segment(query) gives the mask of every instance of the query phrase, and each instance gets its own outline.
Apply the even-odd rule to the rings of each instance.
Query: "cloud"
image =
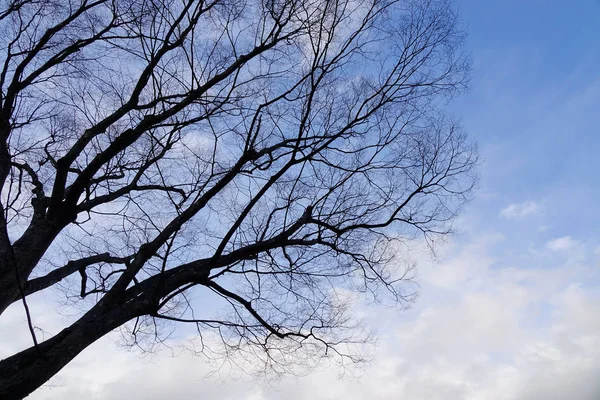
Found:
[[[422,278],[421,298],[412,310],[400,314],[386,308],[370,309],[372,318],[380,333],[380,345],[376,360],[352,378],[339,379],[339,370],[325,365],[303,378],[257,383],[248,378],[231,378],[228,370],[220,370],[219,379],[205,377],[211,368],[204,359],[185,353],[173,358],[166,351],[150,359],[119,349],[109,337],[103,339],[86,350],[51,381],[51,385],[35,392],[30,398],[37,400],[75,399],[122,400],[176,398],[181,400],[206,399],[277,400],[323,400],[332,398],[390,400],[401,397],[416,400],[492,400],[565,399],[592,400],[600,399],[600,383],[595,377],[600,376],[600,314],[594,311],[600,308],[600,287],[589,284],[599,273],[594,266],[566,264],[552,267],[534,262],[537,267],[514,265],[493,255],[504,245],[502,235],[479,235],[476,239],[462,244],[452,244],[439,252],[439,262],[414,253]],[[576,240],[558,238],[558,249]],[[0,326],[9,338],[12,326]],[[547,260],[540,254],[537,262]]]
[[[532,201],[526,201],[521,203],[514,203],[509,205],[501,210],[501,215],[508,219],[521,219],[531,215],[539,214],[541,212],[541,208],[536,202]]]
[[[572,239],[571,236],[566,236],[551,240],[546,243],[546,248],[552,251],[558,252],[563,251],[567,251],[572,249],[580,244],[579,241]]]

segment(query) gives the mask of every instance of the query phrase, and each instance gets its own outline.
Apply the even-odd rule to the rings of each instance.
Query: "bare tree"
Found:
[[[159,340],[158,321],[179,321],[195,325],[200,335],[215,331],[227,351],[258,348],[267,367],[284,372],[290,348],[316,357],[332,353],[352,358],[348,345],[362,340],[340,292],[347,289],[405,304],[410,294],[404,290],[405,269],[393,262],[395,242],[423,235],[429,239],[449,232],[451,222],[473,187],[476,152],[455,122],[440,113],[445,101],[465,85],[470,65],[462,50],[464,37],[451,2],[443,0],[1,0],[0,13],[0,174],[2,210],[0,220],[0,313],[13,303],[22,304],[31,328],[32,347],[0,361],[0,398],[22,399],[53,376],[89,345],[116,328],[126,327],[134,344],[146,335]],[[42,342],[37,337],[27,304],[28,295],[58,287],[85,310],[77,321]]]

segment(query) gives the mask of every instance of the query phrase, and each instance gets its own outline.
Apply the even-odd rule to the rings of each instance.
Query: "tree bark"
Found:
[[[0,254],[5,250],[7,254],[6,263],[3,255],[0,260],[3,264],[0,270],[0,315],[16,300],[20,298],[19,280],[23,289],[32,271],[41,259],[52,242],[60,231],[58,227],[45,220],[39,220],[30,226],[21,237],[13,245],[8,241],[2,244]],[[14,265],[11,258],[14,251]]]
[[[88,312],[79,320],[53,337],[35,347],[28,348],[10,357],[0,361],[0,399],[7,400],[15,400],[24,398],[45,383],[65,366],[87,347],[114,329],[136,317],[148,313],[148,302],[134,300],[135,304],[129,302],[105,311],[101,302]]]

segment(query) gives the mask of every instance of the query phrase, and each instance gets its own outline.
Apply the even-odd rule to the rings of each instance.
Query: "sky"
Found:
[[[92,345],[44,387],[29,397],[35,400],[70,399],[179,399],[310,400],[333,399],[489,400],[562,399],[597,400],[600,396],[600,215],[596,207],[600,193],[597,177],[600,142],[600,1],[507,0],[503,1],[459,0],[461,17],[469,32],[468,46],[473,58],[473,78],[470,91],[450,105],[452,112],[461,117],[467,132],[477,141],[483,161],[479,168],[481,179],[476,196],[456,223],[457,233],[449,242],[437,248],[435,258],[417,242],[409,255],[418,263],[419,298],[410,310],[402,312],[384,309],[371,309],[368,320],[379,332],[379,342],[372,363],[340,378],[339,370],[323,367],[304,377],[257,383],[248,378],[222,373],[206,378],[211,367],[202,359],[184,353],[174,357],[166,350],[150,358],[117,347],[118,335],[111,335]],[[21,310],[13,308],[4,316],[0,326],[0,359],[27,339]],[[38,324],[52,324],[54,305],[40,298],[35,302]]]

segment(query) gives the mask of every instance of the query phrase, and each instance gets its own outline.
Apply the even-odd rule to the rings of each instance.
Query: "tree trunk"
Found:
[[[22,288],[24,288],[31,273],[47,250],[60,231],[62,226],[57,223],[53,224],[45,220],[39,220],[28,228],[18,240],[12,246],[8,240],[0,246],[0,263],[5,261],[2,257],[2,248],[8,255],[6,261],[6,267],[3,265],[0,269],[0,315],[15,301],[21,297],[20,290],[17,279],[17,273]],[[15,260],[12,260],[12,252],[14,253]],[[16,266],[12,263],[16,261]]]
[[[145,314],[148,304],[136,300],[136,304],[126,303],[107,311],[100,310],[101,302],[89,311],[79,320],[53,337],[39,344],[37,348],[31,347],[1,361],[0,362],[0,399],[7,400],[15,400],[24,398],[45,383],[78,355],[82,351],[97,340],[116,328],[136,317]]]

